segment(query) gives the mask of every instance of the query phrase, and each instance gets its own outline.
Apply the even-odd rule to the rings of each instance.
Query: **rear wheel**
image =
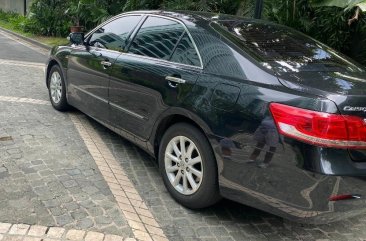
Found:
[[[217,202],[220,198],[218,190],[217,171],[216,161],[213,154],[210,146],[206,138],[199,129],[191,125],[184,123],[180,123],[174,125],[167,130],[162,139],[159,150],[159,164],[164,183],[169,192],[176,201],[189,208],[203,208],[211,205]]]
[[[68,105],[66,97],[66,89],[64,79],[60,68],[58,65],[54,65],[51,69],[48,76],[49,90],[49,95],[52,106],[57,110],[61,111],[65,111],[69,109],[70,106]]]

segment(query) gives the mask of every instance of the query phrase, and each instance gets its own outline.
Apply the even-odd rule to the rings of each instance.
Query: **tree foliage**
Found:
[[[366,18],[361,14],[357,20],[350,24],[349,20],[354,18],[355,10],[362,1],[358,0],[295,0],[291,1],[285,0],[266,0],[265,15],[266,19],[273,21],[292,27],[305,33],[348,55],[366,66]]]
[[[366,0],[310,0],[311,4],[315,7],[333,6],[343,8],[348,9],[356,7],[359,7],[362,11],[366,11]]]
[[[86,28],[86,30],[90,29],[111,16],[127,11],[145,9],[186,10],[205,11],[216,12],[249,17],[253,16],[254,8],[256,0],[33,0],[29,15],[20,25],[28,31],[45,35],[60,36],[67,36],[69,27],[78,23]],[[362,9],[366,0],[264,0],[263,18],[272,21],[292,27],[309,35],[354,58],[360,62],[366,65],[366,19],[362,10],[357,17],[358,21],[354,21],[349,25],[347,21],[355,17],[355,9],[358,8]]]
[[[28,21],[25,22],[25,29],[34,33],[49,36],[58,36],[63,35],[67,33],[70,20],[64,17],[64,11],[67,6],[65,1],[61,0],[34,0],[33,4],[32,4],[30,9],[31,11],[28,17]]]

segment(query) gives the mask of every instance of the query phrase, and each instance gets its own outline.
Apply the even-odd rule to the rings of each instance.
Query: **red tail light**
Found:
[[[366,124],[362,118],[356,116],[352,116],[336,114],[332,114],[308,110],[294,107],[276,103],[270,103],[270,109],[280,133],[284,135],[313,145],[338,148],[359,149],[366,149]]]
[[[344,195],[337,195],[329,197],[329,201],[339,201],[343,200],[356,199],[360,199],[361,197],[361,195],[355,194],[346,194]]]

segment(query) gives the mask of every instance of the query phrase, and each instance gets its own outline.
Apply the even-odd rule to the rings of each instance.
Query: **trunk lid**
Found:
[[[295,73],[283,73],[279,74],[279,81],[286,87],[308,93],[313,94],[327,98],[333,101],[337,106],[341,114],[363,117],[366,123],[366,74],[363,72],[354,73],[350,72],[300,72]],[[366,150],[349,150],[349,153],[352,160],[356,162],[366,162]]]
[[[278,73],[279,81],[288,88],[330,99],[338,106],[340,113],[348,115],[355,115],[363,117],[366,117],[366,72],[304,72],[287,72]]]

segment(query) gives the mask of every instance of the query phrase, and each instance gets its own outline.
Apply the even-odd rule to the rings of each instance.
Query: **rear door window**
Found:
[[[173,62],[175,62],[188,65],[199,66],[201,65],[200,62],[199,56],[195,48],[193,43],[190,38],[187,32],[186,31],[180,40],[170,60]]]
[[[169,60],[178,42],[184,34],[185,30],[182,24],[173,20],[157,17],[149,16],[143,24],[133,40],[129,49],[129,52],[135,54],[150,57],[167,60]]]
[[[128,38],[141,19],[141,16],[137,15],[127,16],[119,18],[108,23],[97,30],[93,33],[89,40],[89,45],[96,47],[101,48],[117,51],[123,51],[126,45]]]

